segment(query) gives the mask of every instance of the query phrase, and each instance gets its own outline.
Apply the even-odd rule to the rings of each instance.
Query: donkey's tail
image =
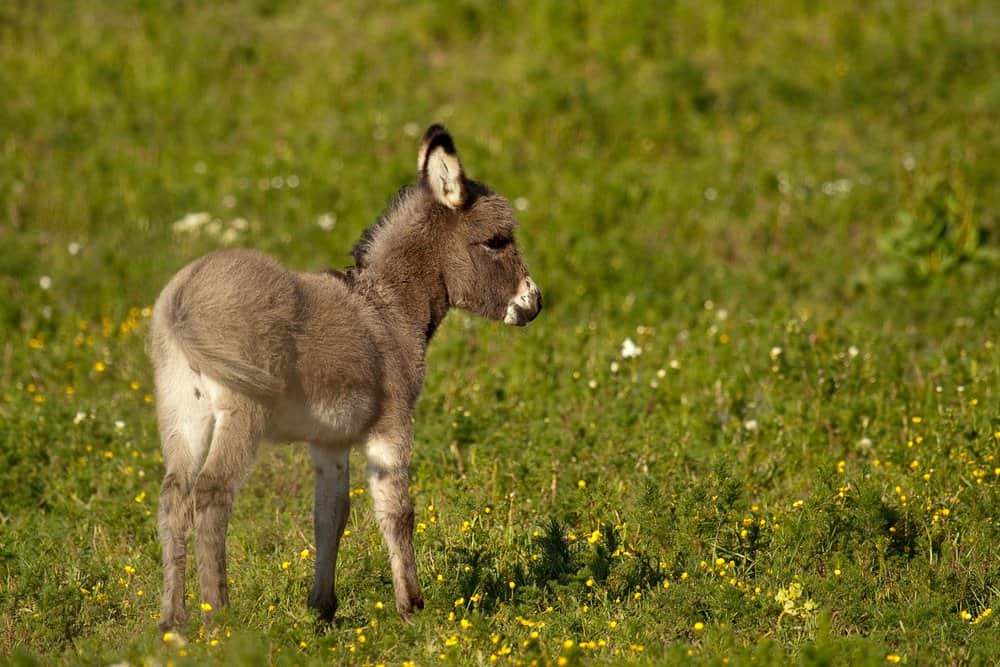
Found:
[[[202,340],[197,336],[181,331],[175,326],[171,331],[172,336],[195,371],[205,375],[225,386],[246,395],[257,397],[271,397],[283,391],[283,382],[266,371],[243,359],[237,350],[224,340],[209,342]]]
[[[250,361],[238,342],[238,337],[229,335],[224,331],[204,331],[205,327],[196,325],[199,318],[191,316],[181,299],[182,289],[174,288],[171,294],[164,294],[156,305],[153,318],[154,347],[173,344],[183,354],[191,368],[197,373],[203,374],[230,389],[246,395],[261,398],[273,397],[284,389],[284,382],[273,374]],[[159,352],[154,348],[154,356]]]

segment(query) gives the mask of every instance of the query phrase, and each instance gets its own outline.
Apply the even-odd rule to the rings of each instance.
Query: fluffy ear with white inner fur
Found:
[[[463,168],[451,136],[443,126],[436,124],[428,128],[423,137],[418,157],[418,172],[421,183],[430,190],[438,201],[449,208],[456,209],[461,208],[466,202],[468,190]]]

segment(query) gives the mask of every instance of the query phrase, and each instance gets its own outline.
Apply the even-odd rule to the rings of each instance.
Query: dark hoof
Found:
[[[308,606],[316,612],[319,621],[325,623],[333,623],[338,606],[338,600],[336,595],[328,596],[323,596],[310,594],[308,602]]]
[[[417,596],[409,600],[405,603],[401,603],[397,605],[397,610],[401,617],[406,622],[411,622],[411,617],[414,611],[424,610],[424,601],[422,595],[418,594]]]
[[[158,623],[158,627],[161,633],[164,633],[172,631],[176,632],[180,628],[184,626],[186,622],[186,618],[184,613],[184,611],[161,615],[161,619]]]

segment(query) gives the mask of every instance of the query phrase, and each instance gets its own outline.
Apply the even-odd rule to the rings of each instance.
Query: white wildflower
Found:
[[[789,176],[784,173],[779,173],[777,177],[779,193],[786,194],[790,192],[792,188]]]
[[[514,206],[516,210],[521,211],[526,211],[529,207],[529,202],[527,198],[523,197],[519,197],[514,200]]]
[[[197,231],[211,220],[211,215],[206,212],[196,212],[194,213],[189,213],[179,220],[173,223],[173,231],[176,233],[191,233]]]
[[[324,231],[330,231],[336,226],[337,218],[336,214],[330,213],[324,213],[318,217],[316,223],[319,228]]]
[[[758,422],[754,419],[749,419],[744,424],[744,428],[748,431],[754,432],[758,430],[759,426]]]
[[[52,281],[50,277],[46,275],[40,276],[39,283],[40,286],[43,290],[47,290],[51,287]]]
[[[631,338],[626,338],[621,345],[621,356],[626,359],[638,357],[642,352],[642,348],[634,343]]]

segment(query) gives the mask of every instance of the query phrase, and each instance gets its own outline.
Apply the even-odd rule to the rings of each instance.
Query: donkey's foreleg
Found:
[[[195,539],[201,601],[208,604],[205,615],[210,618],[215,610],[228,604],[228,583],[226,571],[226,533],[233,503],[239,487],[251,468],[262,429],[263,418],[260,406],[248,398],[228,393],[222,397],[212,396],[215,424],[208,456],[194,484]]]
[[[320,619],[328,622],[333,620],[339,602],[335,590],[336,564],[340,541],[347,523],[350,508],[349,491],[349,449],[335,449],[314,445],[310,449],[315,471],[314,502],[314,525],[316,548],[316,556],[314,584],[308,600],[309,606],[317,611]]]
[[[159,628],[164,631],[182,626],[185,621],[184,596],[187,547],[186,543],[193,521],[193,499],[191,493],[192,481],[195,473],[183,449],[183,443],[170,441],[177,435],[171,434],[164,437],[164,453],[168,468],[161,487],[158,515],[158,527],[162,550],[164,581]]]
[[[409,479],[408,470],[412,438],[410,430],[406,429],[372,436],[366,445],[368,479],[376,517],[389,551],[397,610],[404,619],[408,619],[414,609],[422,609],[424,604],[417,578],[413,541],[414,511],[408,490]]]

